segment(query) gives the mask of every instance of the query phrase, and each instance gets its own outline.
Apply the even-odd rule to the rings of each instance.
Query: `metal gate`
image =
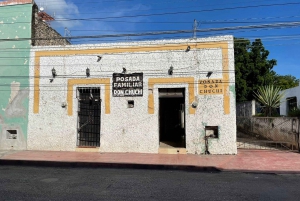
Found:
[[[292,117],[237,117],[237,144],[238,148],[258,149],[291,150],[299,150],[299,140],[300,122],[298,118]]]
[[[78,110],[78,124],[77,131],[78,129],[77,142],[77,146],[98,147],[100,146],[100,123],[101,109],[100,88],[96,88],[92,87],[86,88],[80,87],[77,88]]]

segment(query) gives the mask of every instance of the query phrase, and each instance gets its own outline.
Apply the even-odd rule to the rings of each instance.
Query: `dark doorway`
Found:
[[[186,143],[185,142],[185,90],[182,88],[171,88],[169,89],[159,89],[159,124],[160,126],[159,130],[160,134],[160,146],[181,147],[185,148]]]
[[[100,147],[100,123],[101,105],[100,92],[100,88],[77,88],[78,108],[78,129],[77,146],[85,147]]]

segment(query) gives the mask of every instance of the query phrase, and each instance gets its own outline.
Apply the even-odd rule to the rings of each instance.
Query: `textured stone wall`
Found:
[[[33,38],[32,43],[33,46],[43,46],[68,45],[71,43],[67,40],[63,38],[59,33],[48,24],[41,19],[38,15],[38,7],[34,4],[33,8],[32,37]]]
[[[236,154],[236,117],[233,38],[233,36],[225,36],[212,38],[154,41],[89,45],[78,45],[63,47],[47,47],[47,56],[40,56],[37,69],[34,58],[31,62],[30,75],[38,71],[41,77],[38,82],[32,78],[29,83],[32,85],[39,84],[39,89],[30,91],[30,103],[28,149],[33,150],[57,150],[72,151],[76,150],[77,134],[77,122],[78,100],[76,96],[76,87],[100,87],[101,103],[101,121],[100,152],[131,152],[158,153],[159,145],[159,88],[185,88],[186,146],[187,152],[193,154],[203,154],[205,150],[205,126],[218,126],[219,138],[209,139],[209,150],[211,154]],[[144,72],[144,93],[142,97],[113,97],[111,91],[112,77],[112,73],[121,73],[123,68],[127,68],[127,73]],[[209,79],[222,79],[229,71],[229,85],[225,94],[199,95],[198,80],[205,79],[208,71],[214,71]],[[149,88],[149,80],[154,78],[181,80],[195,80],[180,83],[170,82],[155,84]],[[225,95],[229,96],[229,113],[225,115],[225,108],[224,99]],[[33,58],[44,50],[37,47],[32,50],[31,54]],[[59,55],[48,56],[52,50],[65,50]],[[58,75],[51,82],[51,70],[54,66]],[[184,48],[177,50],[167,50],[174,45],[182,44]],[[68,82],[75,79],[82,84],[75,84],[68,88]],[[134,108],[127,108],[127,100],[134,100]],[[193,111],[190,100],[198,103],[198,107]],[[168,75],[168,71],[171,65],[175,68],[173,75]],[[153,93],[154,104],[152,109],[148,107]],[[223,73],[223,64],[227,62],[229,70]],[[197,43],[197,47],[193,45],[190,51],[186,51],[187,45]],[[221,47],[225,44],[228,51],[225,56]],[[87,66],[90,70],[90,76],[88,79],[85,73]],[[100,81],[104,79],[109,79],[109,84]],[[97,62],[98,55],[102,56],[101,62]],[[61,107],[62,103],[68,103],[66,108]],[[192,85],[194,94],[189,90]],[[219,44],[212,47],[211,43]],[[153,114],[148,113],[153,109]],[[165,50],[160,50],[161,46]]]

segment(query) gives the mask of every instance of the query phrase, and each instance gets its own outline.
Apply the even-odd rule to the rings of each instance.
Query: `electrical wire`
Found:
[[[167,51],[161,52],[156,51],[156,52],[137,53],[135,52],[129,53],[123,54],[125,53],[116,53],[104,54],[104,56],[115,55],[122,55],[122,56],[138,54],[167,54],[171,52],[169,51],[168,53]],[[22,57],[0,57],[2,61],[5,61],[6,59],[9,61],[11,61],[11,59],[17,60],[18,59],[23,61],[25,59],[31,59],[35,57],[33,56],[27,56],[29,57],[24,56]],[[60,57],[64,58],[69,57],[76,57],[83,56],[81,57],[93,56],[97,56],[97,54],[92,55],[82,54],[78,54],[74,55],[56,56],[54,57]],[[296,43],[288,43],[282,44],[268,45],[271,46],[276,46],[291,45],[295,45],[300,44],[300,42]],[[26,64],[20,65],[15,65],[11,64],[1,65],[0,63],[0,67],[3,66],[11,66],[9,67],[18,66],[16,67],[21,66],[27,65]],[[127,61],[127,59],[115,59],[111,58],[108,60],[113,61],[115,60],[120,62],[123,61]],[[196,50],[198,51],[217,50],[219,49],[213,48],[206,48],[208,49]],[[222,59],[202,59],[202,61],[213,61],[220,60]],[[134,63],[135,60],[130,61],[132,62],[122,62],[122,64],[130,64]],[[250,46],[252,45],[246,47],[249,47],[247,48],[260,47],[259,45],[255,46]],[[154,62],[144,61],[143,62],[144,64],[151,63],[153,63]],[[85,64],[82,65],[94,65],[96,64],[87,63]],[[71,64],[74,66],[81,65],[79,64]],[[50,65],[53,66],[62,66],[57,64],[58,65]],[[233,50],[233,48],[226,48],[229,49]],[[177,61],[173,61],[171,62],[175,62]],[[184,61],[181,62],[184,63]]]
[[[153,11],[162,10],[168,10],[175,9],[190,8],[201,7],[201,8],[209,6],[223,5],[234,4],[241,4],[245,2],[240,2],[238,3],[233,3],[215,4],[206,4],[199,6],[181,7],[170,7],[170,5],[167,5],[169,6],[164,8],[158,9],[139,9],[135,11],[145,11],[149,10]],[[60,4],[55,4],[52,0],[51,2],[47,3],[48,6],[55,5],[62,5]],[[165,2],[155,3],[154,4],[152,3],[151,5],[162,4],[166,4],[168,1],[164,1]],[[267,0],[263,1],[249,1],[246,3],[262,2],[269,1]],[[94,13],[92,12],[82,13],[81,11],[80,15],[84,15],[88,14],[89,15]],[[85,3],[78,3],[77,1],[76,5],[84,4],[88,4],[89,3],[85,1]],[[100,1],[96,2],[90,2],[94,4],[101,3],[102,5],[103,1],[99,2]],[[63,15],[78,15],[75,13],[73,14],[69,14],[63,13]],[[112,11],[105,12],[101,11],[102,15],[104,13],[112,13]],[[132,12],[132,10],[131,9],[126,9],[129,10],[128,12]],[[14,12],[21,13],[23,12],[16,11]],[[58,12],[57,11],[61,9],[57,9],[54,11]],[[13,13],[11,12],[2,12],[5,13]],[[169,1],[174,4],[174,0],[173,1]],[[66,11],[64,10],[66,9],[62,8],[63,11]],[[116,1],[119,2],[123,0],[121,0]],[[142,6],[146,6],[148,5],[144,5]],[[13,17],[15,16],[11,16],[9,17]],[[274,0],[271,1],[274,2]],[[95,12],[98,13],[100,12]],[[268,0],[270,1],[272,0]],[[126,11],[122,11],[124,12]]]
[[[194,31],[198,33],[206,32],[219,31],[237,30],[242,29],[258,29],[263,28],[284,27],[299,27],[300,25],[300,21],[296,21],[298,22],[283,23],[265,24],[259,25],[239,26],[230,27],[214,28],[205,29],[189,30],[164,31],[158,32],[152,32],[136,33],[128,34],[130,33],[124,34],[110,34],[100,35],[80,36],[61,37],[41,38],[28,38],[0,39],[0,41],[13,41],[34,40],[48,40],[53,39],[51,40],[60,39],[69,39],[67,40],[73,39],[94,38],[104,38],[125,37],[141,36],[158,35],[167,35],[172,34],[189,33],[193,33]]]
[[[92,39],[94,40],[87,40],[89,41],[107,42],[117,42],[121,41],[125,43],[127,43],[130,41],[123,39],[115,39],[111,40],[107,39],[104,39],[105,41],[102,39],[96,40]],[[18,47],[17,49],[15,48],[0,48],[0,50],[4,51],[9,52],[8,50],[12,49],[12,52],[21,52],[21,50],[28,50],[33,49],[30,47],[26,48],[22,48]],[[225,32],[217,33],[220,35],[228,34],[241,33],[252,31],[256,31],[254,30],[237,30],[239,31]],[[182,36],[173,36],[171,37],[164,37],[162,38],[163,40],[168,39],[176,39],[174,38],[184,39]],[[255,36],[247,36],[248,39],[255,38],[259,38],[263,39],[267,36],[262,36],[259,35]],[[213,33],[211,34],[203,34],[199,37],[215,36],[217,37],[219,36]],[[135,39],[135,41],[142,41],[142,42],[146,40],[153,40],[153,38],[144,38],[140,39]],[[263,28],[259,30],[263,30],[282,29],[277,27],[276,27],[274,28]],[[39,49],[47,49],[50,47],[48,46],[38,46]],[[80,47],[90,47],[92,46],[87,44],[83,45],[81,44]],[[64,45],[59,47],[55,47],[58,48],[65,49]],[[100,44],[97,44],[98,47],[102,47],[104,45]],[[235,39],[235,44],[239,40],[241,39]],[[113,43],[109,43],[113,46],[115,44]],[[118,46],[123,46],[119,44],[118,44]],[[276,35],[279,37],[280,37],[280,35]],[[282,35],[285,36],[289,36],[287,35]],[[187,38],[186,39],[191,39],[189,38],[191,37]],[[157,40],[155,37],[154,40]],[[293,28],[295,27],[291,27],[289,28]],[[170,41],[169,44],[171,44]]]
[[[174,12],[157,13],[147,14],[132,15],[116,16],[105,17],[93,18],[56,18],[56,21],[92,21],[96,20],[96,21],[100,20],[109,19],[130,18],[144,17],[155,16],[173,15],[184,14],[199,13],[204,12],[223,11],[228,10],[245,9],[252,8],[267,7],[274,6],[278,6],[299,5],[300,3],[300,2],[288,2],[284,3],[266,4],[257,5],[243,6],[232,7],[222,8],[209,9],[197,10]]]
[[[222,8],[209,9],[199,10],[184,11],[178,12],[170,12],[160,13],[148,14],[132,15],[104,17],[96,18],[72,18],[74,19],[68,18],[56,18],[56,21],[74,21],[72,20],[81,21],[85,21],[98,20],[109,19],[128,18],[144,17],[155,16],[169,15],[188,14],[193,13],[208,12],[217,11],[232,10],[239,9],[256,8],[261,7],[280,6],[295,5],[299,5],[300,3],[300,2],[290,2],[286,3],[268,4],[245,6],[232,7]]]

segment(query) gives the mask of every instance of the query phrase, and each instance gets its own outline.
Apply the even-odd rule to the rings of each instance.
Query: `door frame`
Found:
[[[77,133],[76,138],[76,146],[79,147],[83,148],[84,147],[91,148],[96,147],[100,147],[101,125],[102,106],[101,101],[101,87],[99,86],[77,86],[76,89],[76,97],[78,101],[77,102],[77,122],[76,129]],[[80,135],[79,131],[80,121],[80,94],[81,94],[80,90],[96,90],[94,89],[98,90],[97,95],[93,95],[96,97],[92,97],[92,101],[91,99],[93,106],[95,103],[93,102],[99,102],[98,110],[98,114],[97,116],[93,115],[93,121],[97,121],[97,117],[99,120],[99,122],[97,122],[93,125],[99,126],[99,128],[95,128],[93,129],[99,130],[95,135],[96,140],[91,142],[94,145],[80,145]],[[87,125],[89,125],[90,122],[89,121]],[[87,143],[89,143],[88,140]]]
[[[160,127],[161,129],[160,110],[160,90],[163,89],[181,89],[183,94],[184,102],[183,100],[184,108],[184,147],[179,147],[182,148],[186,148],[186,132],[187,108],[187,103],[188,97],[186,95],[187,87],[183,86],[174,87],[170,86],[162,87],[161,86],[157,88],[157,93],[158,91],[157,97],[158,107],[157,112],[158,110],[158,144],[160,147],[161,137],[161,132]],[[168,99],[168,97],[164,97],[167,99]],[[170,99],[173,97],[169,97]]]

